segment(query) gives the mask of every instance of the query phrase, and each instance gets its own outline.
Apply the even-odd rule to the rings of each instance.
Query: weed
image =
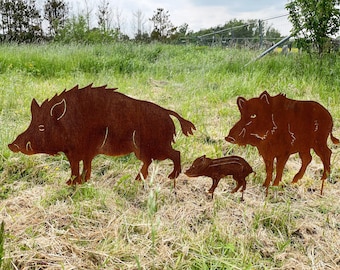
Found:
[[[2,221],[0,227],[0,269],[3,263],[5,253],[4,249],[5,235],[5,230],[4,221]]]
[[[268,230],[275,235],[282,239],[288,239],[291,233],[290,228],[294,226],[292,215],[290,207],[290,203],[287,203],[278,207],[270,209],[269,210],[265,207],[255,212],[253,226],[255,230],[259,230],[261,228]]]

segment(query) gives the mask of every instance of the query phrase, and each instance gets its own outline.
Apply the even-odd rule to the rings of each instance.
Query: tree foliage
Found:
[[[298,41],[300,47],[310,52],[314,46],[317,50],[318,54],[321,55],[329,50],[331,36],[339,32],[340,22],[340,12],[339,8],[340,2],[339,0],[291,0],[286,6],[289,12],[289,18],[293,25],[292,34],[297,37],[301,37]]]
[[[256,20],[253,19],[249,20],[243,20],[233,19],[228,21],[223,25],[200,31],[194,34],[199,37],[201,42],[205,43],[210,42],[214,42],[217,40],[223,41],[225,44],[232,45],[245,45],[249,47],[255,47],[264,40],[268,40],[272,42],[278,39],[281,39],[281,34],[277,30],[270,26],[268,26],[266,21]]]
[[[84,43],[103,42],[109,42],[119,40],[126,40],[131,39],[121,31],[121,14],[117,9],[114,13],[109,6],[109,0],[102,0],[98,6],[96,14],[97,18],[97,26],[93,27],[90,18],[91,11],[88,8],[84,14],[80,14],[69,17],[70,12],[68,2],[71,0],[0,0],[0,41],[7,42],[29,43],[44,40],[49,40],[67,43],[68,42],[80,42]],[[188,42],[197,42],[197,38],[202,32],[195,33],[189,30],[189,25],[185,23],[179,26],[174,26],[170,19],[169,11],[167,11],[162,8],[158,8],[154,12],[153,17],[148,19],[152,24],[152,31],[145,26],[146,22],[141,11],[134,14],[137,26],[134,36],[135,41],[148,43],[154,40],[167,43]],[[254,42],[258,42],[260,31],[257,20],[246,21],[234,19],[222,26],[206,30],[206,32],[211,32],[223,28],[232,28],[229,34],[228,38],[239,39],[253,38]],[[277,34],[273,29],[263,34],[265,36]],[[41,4],[40,8],[37,7],[36,1]]]
[[[57,42],[68,44],[69,43],[80,43],[89,44],[111,42],[116,41],[120,37],[124,38],[124,36],[119,34],[118,30],[114,30],[106,31],[104,34],[101,29],[97,28],[90,29],[88,26],[87,19],[83,16],[74,16],[66,21],[64,28],[60,30],[58,34],[54,39]]]
[[[2,40],[20,42],[31,42],[41,38],[43,36],[42,25],[42,20],[39,12],[37,8],[34,0],[0,0],[0,9],[2,36]]]
[[[68,17],[69,9],[67,3],[64,2],[64,0],[47,0],[44,5],[44,19],[48,21],[49,26],[48,27],[50,36],[54,37],[65,25],[66,21]]]
[[[170,39],[172,35],[176,33],[177,27],[174,26],[171,21],[169,11],[166,11],[162,8],[157,8],[157,9],[154,14],[150,20],[151,21],[153,22],[153,29],[151,34],[151,38],[152,40],[165,41],[168,39]]]
[[[102,1],[98,7],[97,18],[99,29],[104,33],[105,33],[110,29],[111,25],[111,21],[112,11],[109,6],[109,2],[106,0],[102,0]]]

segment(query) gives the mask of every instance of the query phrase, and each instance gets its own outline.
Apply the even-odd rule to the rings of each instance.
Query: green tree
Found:
[[[151,34],[151,38],[152,40],[165,41],[171,37],[177,31],[177,27],[174,26],[170,20],[170,16],[169,11],[166,11],[162,8],[157,8],[153,16],[153,17],[149,20],[153,22],[153,27],[154,27]]]
[[[112,11],[111,10],[109,6],[109,2],[106,0],[102,0],[102,1],[98,7],[98,12],[96,13],[97,17],[98,25],[100,30],[104,33],[106,33],[111,27],[110,19]]]
[[[44,18],[48,23],[49,35],[53,37],[58,34],[59,31],[63,28],[64,28],[66,21],[68,17],[69,9],[67,4],[62,0],[47,0],[44,5]]]
[[[66,43],[79,42],[86,42],[86,37],[89,30],[87,24],[87,22],[85,16],[80,15],[78,16],[74,16],[67,20],[65,24],[65,27],[59,31],[54,40],[58,42]]]
[[[134,40],[138,42],[143,42],[147,43],[150,42],[150,38],[149,34],[145,31],[145,27],[146,21],[144,15],[141,10],[137,10],[137,11],[133,13],[134,19],[133,23],[134,25],[134,29],[136,32],[134,35]]]
[[[172,42],[176,42],[185,40],[185,39],[189,33],[188,28],[189,27],[187,23],[185,23],[177,27],[175,32],[171,35],[170,39]]]
[[[253,29],[257,29],[257,21],[253,20],[250,20],[246,22],[242,20],[232,19],[234,20],[231,20],[224,25],[224,28],[228,28],[230,29],[229,34],[234,38],[249,38],[253,37],[255,33]],[[258,35],[259,34],[255,35],[258,36]]]
[[[55,42],[66,43],[75,43],[92,44],[97,43],[110,42],[118,40],[118,38],[124,39],[127,38],[119,33],[118,29],[106,31],[104,34],[101,29],[97,28],[89,29],[87,22],[86,15],[77,15],[79,16],[74,16],[66,21],[65,27],[58,32],[54,39]]]
[[[289,19],[293,25],[292,34],[297,37],[301,37],[298,41],[298,46],[310,52],[314,46],[317,50],[318,54],[321,55],[326,52],[330,44],[331,36],[336,34],[339,30],[340,24],[340,9],[339,11],[340,0],[291,0],[286,6],[286,8],[289,12]]]
[[[281,38],[281,34],[278,30],[274,28],[269,26],[266,31],[265,34],[265,38],[268,39],[279,39]]]
[[[41,17],[34,0],[1,0],[0,3],[1,27],[2,28],[3,40],[9,41],[22,42],[31,42],[36,41],[43,37],[43,33],[41,25],[42,23]]]

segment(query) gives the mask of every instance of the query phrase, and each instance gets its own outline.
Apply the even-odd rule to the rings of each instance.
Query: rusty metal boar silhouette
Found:
[[[72,89],[55,96],[50,100],[46,100],[39,106],[36,100],[32,99],[31,108],[32,120],[27,130],[18,136],[14,142],[8,145],[13,152],[21,152],[28,155],[39,153],[54,155],[63,152],[69,160],[71,168],[71,177],[67,184],[79,184],[90,179],[91,172],[91,161],[97,154],[104,154],[114,156],[125,155],[132,152],[144,163],[136,179],[146,178],[148,174],[148,168],[153,159],[158,160],[171,159],[174,164],[174,169],[168,177],[174,179],[181,173],[180,152],[173,149],[171,145],[174,140],[175,126],[170,116],[174,116],[179,120],[182,131],[186,136],[193,133],[195,127],[191,122],[184,119],[174,111],[168,110],[148,101],[137,100],[115,91],[118,88],[94,87],[90,85],[80,89],[76,86]],[[83,160],[83,172],[80,176],[79,167],[79,162]]]
[[[242,158],[238,156],[229,156],[216,159],[211,159],[203,155],[202,157],[196,158],[191,166],[185,173],[187,176],[191,177],[206,176],[212,178],[213,182],[211,187],[208,192],[213,196],[214,192],[221,178],[231,175],[237,183],[237,186],[230,192],[232,193],[236,192],[242,187],[241,191],[242,195],[241,200],[243,200],[243,193],[246,188],[246,178],[249,174],[253,172],[252,167]]]
[[[299,101],[286,98],[285,95],[280,94],[275,96],[270,96],[265,90],[258,98],[254,98],[247,100],[242,97],[238,97],[237,102],[238,107],[241,114],[241,118],[230,131],[228,136],[225,138],[228,142],[240,145],[244,145],[249,144],[256,147],[264,160],[267,175],[264,184],[267,193],[272,179],[274,161],[276,158],[276,175],[273,185],[277,186],[281,180],[284,167],[290,155],[298,152],[302,162],[300,169],[291,182],[295,183],[302,178],[308,165],[313,160],[309,149],[313,149],[317,155],[321,158],[324,168],[322,178],[321,195],[323,192],[324,181],[330,173],[330,163],[331,151],[327,145],[327,140],[329,135],[333,143],[338,144],[339,140],[332,135],[333,122],[330,114],[323,106],[316,102],[312,101]]]

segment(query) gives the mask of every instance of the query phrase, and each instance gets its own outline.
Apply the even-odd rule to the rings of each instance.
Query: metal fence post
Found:
[[[259,48],[262,48],[263,42],[263,25],[261,20],[259,18]]]

